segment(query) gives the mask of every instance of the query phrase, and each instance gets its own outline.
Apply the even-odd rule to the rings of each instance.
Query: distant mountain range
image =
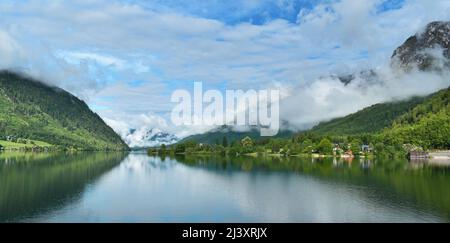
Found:
[[[128,133],[124,137],[125,142],[132,148],[136,149],[140,148],[144,148],[158,146],[163,144],[168,145],[174,144],[180,140],[179,138],[174,135],[160,130],[156,128],[149,129],[145,127],[138,129],[130,129]]]
[[[56,147],[67,148],[82,150],[129,150],[128,146],[122,140],[98,115],[90,110],[86,103],[69,93],[61,89],[55,87],[51,87],[41,82],[10,71],[0,71],[0,140],[7,140],[15,142],[21,140],[27,139],[45,142]]]
[[[244,131],[238,131],[228,126],[223,126],[212,130],[206,133],[194,135],[188,137],[183,139],[182,142],[187,141],[194,141],[198,143],[211,144],[222,144],[224,137],[227,139],[228,143],[232,143],[236,141],[239,141],[246,137],[249,137],[255,140],[264,138],[260,136],[260,129],[253,127],[248,130]],[[279,132],[279,134],[275,137],[280,138],[286,138],[290,137],[296,133],[292,132],[294,131],[284,130]]]

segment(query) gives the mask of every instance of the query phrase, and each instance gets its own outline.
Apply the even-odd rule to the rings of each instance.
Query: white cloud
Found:
[[[0,66],[12,66],[16,65],[16,60],[21,56],[23,51],[13,38],[7,33],[1,30],[0,31],[0,52],[2,56],[0,60]]]
[[[118,58],[106,55],[102,55],[97,53],[81,52],[61,52],[59,56],[63,58],[72,63],[78,64],[84,60],[92,60],[97,62],[102,65],[107,66],[114,66],[118,69],[123,69],[125,65],[125,61]]]

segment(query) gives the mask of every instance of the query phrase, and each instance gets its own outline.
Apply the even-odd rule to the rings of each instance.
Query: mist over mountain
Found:
[[[416,70],[423,71],[444,71],[450,69],[450,22],[438,21],[430,23],[420,32],[410,37],[400,46],[394,51],[391,60],[391,65],[392,71],[399,71],[397,70],[410,71]],[[370,69],[348,74],[331,75],[332,78],[336,78],[346,85],[350,84],[354,80],[358,78],[365,80],[367,84],[372,84],[376,82],[382,82],[381,78],[377,70]]]
[[[131,148],[152,147],[162,145],[162,144],[169,145],[173,144],[181,140],[176,136],[167,132],[165,132],[157,128],[150,128],[142,127],[139,129],[130,129],[129,132],[123,135],[124,140]]]

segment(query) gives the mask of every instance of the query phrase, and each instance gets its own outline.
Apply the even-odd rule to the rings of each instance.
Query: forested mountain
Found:
[[[84,150],[124,150],[129,148],[121,139],[98,115],[91,111],[87,105],[81,100],[67,92],[59,88],[51,87],[40,82],[9,71],[0,71],[0,140],[28,139],[42,141],[63,148],[68,148]]]
[[[411,144],[423,147],[429,149],[450,149],[450,87],[428,96],[421,98],[417,97],[406,101],[391,103],[378,104],[345,117],[322,123],[310,130],[309,132],[319,135],[326,136],[332,136],[341,135],[354,136],[367,134],[370,135],[378,135],[388,140],[397,144]]]
[[[322,135],[346,135],[366,133],[372,133],[379,132],[393,124],[394,120],[409,111],[420,103],[424,101],[425,98],[415,97],[405,101],[392,102],[373,105],[358,112],[342,118],[338,118],[327,122],[323,122],[311,129],[311,131]]]

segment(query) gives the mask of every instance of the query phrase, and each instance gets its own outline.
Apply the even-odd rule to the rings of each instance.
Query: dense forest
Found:
[[[429,97],[423,102],[404,114],[394,121],[391,127],[383,131],[382,136],[398,139],[398,143],[414,144],[422,147],[426,149],[450,149],[450,87]]]
[[[34,142],[34,140],[41,141],[62,149],[87,150],[126,150],[129,148],[114,131],[108,126],[104,122],[97,114],[93,113],[83,101],[61,89],[48,86],[38,81],[7,71],[2,71],[0,74],[0,140],[21,143]]]

